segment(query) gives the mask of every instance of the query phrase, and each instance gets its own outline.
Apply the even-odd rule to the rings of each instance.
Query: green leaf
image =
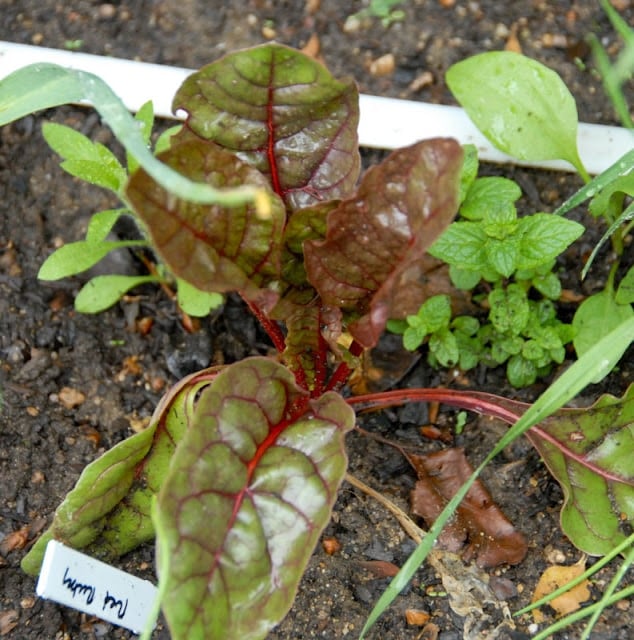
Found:
[[[496,330],[502,333],[510,332],[513,336],[521,334],[528,322],[530,315],[530,309],[526,293],[519,285],[511,284],[506,289],[498,288],[491,291],[488,297],[490,308],[489,319]]]
[[[518,269],[533,269],[557,257],[571,244],[581,236],[585,230],[584,226],[574,221],[547,213],[537,213],[520,219],[518,233],[520,237],[520,251],[518,259]]]
[[[450,225],[431,246],[428,251],[433,256],[464,271],[480,272],[489,266],[484,252],[487,236],[479,223],[466,221],[468,222],[455,222]]]
[[[223,304],[224,299],[222,295],[218,293],[201,291],[184,280],[177,278],[177,299],[178,305],[182,311],[191,316],[196,317],[203,317],[208,315],[212,309],[216,309]]]
[[[159,497],[155,514],[160,582],[164,595],[162,606],[174,640],[260,639],[285,616],[291,605],[300,579],[321,532],[327,523],[347,465],[343,435],[354,426],[354,412],[338,394],[330,392],[312,401],[296,386],[291,372],[272,360],[258,357],[244,360],[224,370],[200,396],[192,425],[179,445]]]
[[[462,205],[466,198],[469,191],[477,177],[479,165],[477,147],[472,144],[466,144],[462,146],[464,155],[460,181],[460,188],[459,203]]]
[[[88,182],[111,190],[118,193],[127,180],[127,173],[112,152],[102,144],[93,142],[82,134],[67,126],[50,122],[43,125],[42,130],[45,139],[49,146],[65,160],[61,164],[62,168],[70,174]]]
[[[173,103],[173,110],[183,109],[188,113],[187,126],[199,136],[233,152],[239,152],[241,158],[256,168],[269,179],[271,188],[293,210],[319,202],[350,196],[358,178],[360,166],[357,132],[359,114],[357,85],[350,79],[340,80],[333,78],[324,65],[298,51],[282,45],[270,43],[227,55],[188,77],[176,94]]]
[[[574,99],[559,76],[543,65],[520,54],[500,51],[479,54],[453,65],[447,72],[446,78],[449,88],[479,129],[499,149],[522,160],[537,161],[557,159],[567,160],[583,175],[587,175],[579,157],[577,147],[577,131],[578,117]]]
[[[154,530],[150,513],[153,497],[157,494],[170,463],[171,455],[188,425],[195,399],[202,386],[208,384],[204,373],[197,374],[202,380],[186,379],[167,393],[161,401],[150,425],[144,430],[122,441],[86,467],[74,487],[57,509],[50,527],[39,539],[22,561],[22,570],[31,575],[38,575],[48,540],[53,538],[76,549],[84,549],[91,555],[110,560],[125,554],[137,546],[154,538]]]
[[[44,280],[56,280],[78,274],[92,267],[106,256],[118,243],[103,242],[98,244],[89,243],[84,240],[64,245],[53,252],[44,262],[39,269],[38,278]]]
[[[137,276],[115,275],[95,276],[84,285],[75,298],[75,308],[82,313],[98,313],[107,309],[114,304],[131,289],[146,283],[155,283],[160,281],[159,277],[152,275]]]
[[[527,435],[564,491],[564,504],[561,514],[562,530],[576,547],[591,555],[603,555],[623,540],[634,523],[634,401],[634,387],[631,386],[623,397],[604,396],[591,407],[582,409],[566,409],[547,419]]]
[[[135,119],[139,124],[141,135],[147,147],[150,146],[151,135],[154,124],[154,111],[152,101],[146,101],[139,109],[135,115]],[[128,172],[131,174],[139,168],[140,164],[133,155],[128,152],[126,154]]]
[[[485,246],[485,254],[490,265],[497,273],[506,278],[510,277],[516,269],[519,253],[519,238],[511,236],[503,239],[487,238]]]
[[[406,350],[410,351],[414,351],[420,347],[427,334],[423,327],[413,327],[409,326],[403,333],[403,345]]]
[[[620,282],[616,292],[615,300],[617,304],[624,305],[634,303],[634,267],[630,267],[630,268]]]
[[[122,215],[131,214],[130,210],[125,207],[120,209],[106,210],[95,213],[91,216],[86,233],[86,242],[91,244],[96,245],[105,240],[118,220]]]
[[[585,299],[577,309],[573,318],[572,325],[575,332],[573,342],[577,355],[581,356],[593,346],[601,338],[609,333],[623,322],[634,316],[631,305],[623,305],[616,302],[613,292],[604,290]]]
[[[534,363],[530,360],[518,354],[510,357],[506,369],[506,374],[509,381],[514,387],[519,388],[529,386],[535,382],[537,375],[537,369]]]
[[[440,364],[445,367],[453,367],[459,362],[460,354],[457,339],[449,330],[446,329],[437,331],[430,336],[429,345],[430,352],[434,355]]]
[[[66,69],[57,65],[45,63],[36,63],[18,70],[0,80],[0,127],[36,111],[68,103],[78,103],[86,100],[92,103],[127,151],[133,155],[150,175],[161,185],[176,196],[190,202],[207,203],[218,203],[224,206],[231,206],[253,201],[261,192],[247,185],[232,190],[215,190],[210,185],[193,182],[176,171],[170,169],[155,158],[148,148],[136,122],[121,101],[100,78],[87,72],[74,69]]]
[[[531,281],[532,286],[545,297],[551,300],[558,300],[561,294],[561,283],[557,275],[550,271],[548,274],[534,277]]]
[[[428,333],[433,333],[448,327],[451,316],[451,303],[448,295],[443,294],[439,295],[434,295],[423,303],[417,315],[424,321]]]
[[[458,289],[465,290],[470,290],[476,287],[482,278],[482,273],[478,270],[472,270],[462,269],[454,264],[450,264],[449,273],[452,284]]]
[[[498,208],[503,204],[511,204],[521,197],[521,188],[512,180],[501,177],[483,177],[474,181],[468,191],[465,199],[460,209],[460,215],[465,218],[474,221],[480,220],[484,218],[489,210]]]

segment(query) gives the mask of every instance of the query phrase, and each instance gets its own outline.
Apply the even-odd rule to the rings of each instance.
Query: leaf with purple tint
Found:
[[[304,249],[308,279],[315,287],[326,304],[344,309],[350,333],[364,348],[375,345],[389,318],[402,317],[417,310],[424,299],[425,274],[421,261],[425,251],[449,224],[457,211],[462,155],[460,144],[450,139],[432,139],[394,152],[380,164],[367,171],[356,194],[343,202],[329,215],[326,240],[307,240]]]
[[[188,426],[196,396],[215,374],[215,370],[204,370],[183,380],[165,395],[158,406],[151,424],[144,430],[119,443],[86,467],[74,487],[57,509],[50,527],[37,541],[22,561],[21,566],[27,574],[38,575],[48,541],[54,538],[75,549],[85,549],[89,554],[106,559],[113,559],[154,538],[154,529],[151,517],[151,504],[159,490],[177,444]]]
[[[261,46],[230,54],[206,66],[186,79],[174,98],[173,110],[183,109],[188,113],[187,126],[198,135],[240,155],[267,176],[275,192],[282,197],[289,209],[294,210],[321,201],[350,196],[358,177],[360,164],[358,149],[357,129],[359,116],[357,87],[352,80],[335,80],[323,65],[300,52],[278,44],[266,44]]]
[[[157,504],[155,516],[160,580],[164,595],[162,604],[173,638],[190,640],[247,639],[264,638],[269,629],[282,619],[291,606],[300,579],[319,536],[328,521],[347,464],[343,436],[355,424],[353,411],[338,394],[328,393],[313,401],[297,386],[291,373],[274,360],[258,357],[244,360],[226,369],[200,395],[192,425],[177,450]]]
[[[634,524],[634,386],[630,386],[623,399],[605,395],[591,407],[578,409],[564,409],[529,431],[527,435],[564,491],[564,504],[561,514],[562,529],[576,546],[590,555],[605,555],[628,535]]]
[[[252,205],[225,207],[192,203],[177,198],[164,189],[142,170],[137,171],[130,180],[127,190],[127,195],[135,211],[147,227],[154,246],[161,257],[175,275],[201,290],[216,292],[239,291],[265,308],[270,307],[277,297],[265,285],[278,277],[285,213],[283,202],[270,190],[266,178],[258,171],[232,154],[209,142],[192,137],[176,144],[159,156],[162,161],[182,174],[215,187],[241,186],[246,184],[263,188],[268,192],[271,208],[267,215],[263,215]]]

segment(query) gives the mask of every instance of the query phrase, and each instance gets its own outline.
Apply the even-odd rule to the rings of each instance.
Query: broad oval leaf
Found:
[[[564,504],[561,514],[562,530],[578,548],[591,555],[604,555],[625,539],[634,524],[634,402],[634,386],[631,386],[623,397],[604,396],[592,407],[580,409],[564,409],[530,430],[527,435],[564,491]]]
[[[321,201],[350,196],[357,179],[360,166],[357,131],[359,115],[357,89],[353,80],[335,80],[323,65],[300,52],[278,44],[267,44],[230,54],[204,67],[186,80],[173,99],[173,110],[183,109],[189,114],[187,125],[198,135],[240,155],[267,176],[274,190],[292,210]]]
[[[557,159],[567,160],[584,176],[585,172],[578,154],[577,145],[577,131],[578,117],[574,99],[562,80],[556,73],[540,63],[517,53],[500,51],[479,54],[455,64],[447,71],[446,78],[449,88],[482,133],[499,149],[521,160],[537,161]]]
[[[258,302],[264,310],[270,308],[276,299],[274,292],[266,289],[266,284],[278,278],[285,212],[283,202],[270,189],[264,176],[251,166],[214,144],[200,139],[190,138],[174,145],[158,156],[165,163],[193,180],[204,182],[217,188],[251,185],[267,191],[271,206],[268,216],[261,215],[254,206],[245,204],[232,207],[198,204],[182,200],[168,192],[143,170],[137,171],[132,177],[127,188],[127,195],[136,212],[147,227],[155,248],[173,273],[202,291],[219,292],[239,291],[248,298]]]
[[[342,202],[328,215],[326,240],[308,240],[304,246],[306,268],[309,279],[327,305],[341,308],[347,313],[350,333],[363,347],[371,347],[375,345],[389,318],[396,318],[415,313],[424,299],[424,274],[421,259],[427,249],[452,220],[457,210],[462,162],[462,149],[453,139],[434,139],[424,141],[394,152],[380,164],[367,171],[355,196]]]
[[[343,436],[354,424],[354,412],[339,395],[331,392],[312,402],[296,384],[290,371],[273,360],[256,356],[228,367],[201,395],[197,405],[193,425],[177,449],[170,470],[160,494],[155,515],[159,574],[163,596],[162,606],[174,640],[262,639],[271,627],[281,620],[292,604],[297,586],[320,534],[327,523],[347,465]]]

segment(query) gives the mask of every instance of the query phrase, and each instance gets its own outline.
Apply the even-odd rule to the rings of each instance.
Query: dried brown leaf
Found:
[[[442,547],[455,552],[462,550],[462,557],[467,561],[474,559],[479,567],[490,567],[505,563],[517,564],[524,558],[528,546],[523,535],[517,531],[497,506],[483,484],[478,480],[473,485],[458,508],[454,517],[445,527],[439,538]],[[410,454],[408,458],[420,477],[411,494],[411,507],[413,513],[422,517],[430,526],[473,471],[466,458],[463,449],[451,448],[443,451],[422,456]]]

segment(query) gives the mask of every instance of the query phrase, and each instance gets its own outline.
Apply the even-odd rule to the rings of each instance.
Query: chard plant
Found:
[[[437,389],[394,390],[346,398],[340,393],[355,366],[377,342],[390,318],[406,319],[424,304],[422,256],[449,226],[459,207],[464,164],[462,147],[451,139],[433,139],[396,151],[359,178],[360,164],[357,145],[358,97],[354,81],[334,79],[322,65],[287,47],[271,44],[227,55],[190,76],[175,95],[173,107],[187,112],[185,125],[155,158],[138,125],[101,81],[88,73],[42,64],[20,70],[0,82],[0,125],[35,110],[81,99],[91,100],[132,157],[130,178],[116,190],[166,271],[202,293],[237,292],[264,327],[279,355],[254,357],[227,366],[205,369],[178,382],[159,402],[149,428],[123,441],[89,465],[57,510],[50,526],[22,560],[25,572],[38,574],[46,544],[52,538],[110,561],[155,538],[161,607],[174,639],[264,638],[289,610],[310,555],[328,520],[346,470],[345,436],[355,425],[355,410],[434,400],[502,418],[514,425],[448,504],[368,619],[367,630],[426,557],[440,531],[487,462],[516,437],[526,431],[567,494],[561,523],[572,542],[589,553],[602,554],[627,539],[627,528],[633,522],[632,393],[603,399],[589,411],[553,413],[589,383],[598,381],[611,370],[634,337],[634,321],[627,319],[587,352],[531,408],[488,394]],[[582,488],[570,478],[584,478]]]

